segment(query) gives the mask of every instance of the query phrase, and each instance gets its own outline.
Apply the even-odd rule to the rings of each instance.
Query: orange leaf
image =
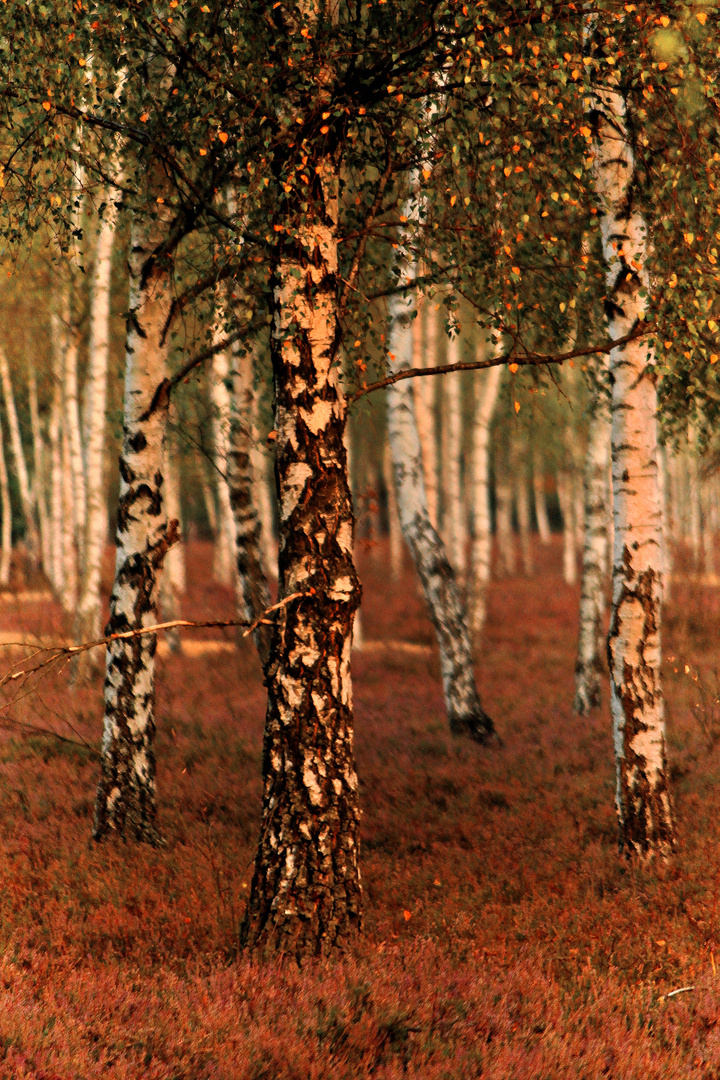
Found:
[[[512,374],[515,374],[519,369],[519,365],[516,363],[513,363],[509,364],[509,369]]]
[[[227,142],[228,138],[228,134],[224,132],[220,131],[219,133],[218,131],[218,137],[221,142],[221,143],[225,144]]]
[[[412,916],[412,912],[408,910],[404,910],[403,914],[406,921],[410,920]]]
[[[518,401],[514,401],[514,406],[516,413],[519,413],[520,409],[520,404]]]

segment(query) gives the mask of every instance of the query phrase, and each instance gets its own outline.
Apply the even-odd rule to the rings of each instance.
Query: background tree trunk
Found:
[[[503,368],[497,366],[476,373],[477,394],[473,420],[472,481],[472,497],[474,521],[474,530],[471,550],[468,595],[469,623],[473,644],[476,648],[486,620],[486,594],[491,575],[492,542],[490,492],[490,429],[498,397]]]

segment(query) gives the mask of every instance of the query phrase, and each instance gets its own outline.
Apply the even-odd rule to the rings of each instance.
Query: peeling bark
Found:
[[[610,355],[614,524],[613,598],[608,645],[616,771],[616,798],[622,851],[645,858],[670,851],[674,843],[661,678],[662,524],[658,480],[657,403],[653,351],[647,340],[638,339],[612,350]],[[601,207],[601,236],[606,265],[606,308],[609,336],[615,340],[633,331],[645,317],[650,282],[647,265],[649,243],[647,225],[635,202],[636,170],[626,101],[611,77],[606,84],[594,88],[591,111],[594,130],[594,180]],[[605,42],[590,38],[590,45],[602,51]]]
[[[353,623],[361,592],[353,561],[354,522],[343,438],[347,407],[338,379],[337,246],[338,164],[324,148],[305,165],[311,180],[305,190],[305,211],[291,194],[280,219],[286,232],[279,233],[272,260],[273,302],[271,349],[275,388],[276,475],[279,509],[279,598],[298,592],[308,594],[283,606],[274,621],[266,679],[268,695],[263,758],[264,791],[261,829],[242,937],[250,948],[261,953],[284,953],[300,958],[329,953],[351,940],[361,925],[362,895],[358,857],[360,815],[353,745],[353,715],[350,664]],[[328,72],[318,72],[320,98],[325,97]]]
[[[162,338],[170,310],[172,266],[170,258],[156,254],[166,235],[168,211],[155,210],[152,217],[134,219],[131,225],[129,264],[130,295],[126,352],[123,443],[120,458],[120,492],[117,525],[115,580],[111,597],[107,635],[156,623],[160,573],[166,552],[176,537],[177,521],[168,523],[165,506],[163,473],[167,410],[167,399],[150,410],[157,386],[165,379],[166,349]],[[105,711],[102,750],[102,773],[95,805],[94,838],[101,839],[113,830],[120,836],[156,844],[160,839],[156,824],[154,733],[155,667],[156,635],[114,641],[106,648]]]

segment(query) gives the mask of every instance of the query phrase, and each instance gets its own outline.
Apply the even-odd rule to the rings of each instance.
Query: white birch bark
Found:
[[[423,468],[429,518],[433,528],[438,529],[438,459],[435,408],[436,379],[429,377],[414,380],[415,407],[418,431],[422,450]],[[419,318],[413,320],[413,367],[437,366],[438,362],[437,349],[437,311],[428,300],[421,301]],[[424,348],[422,331],[424,327]]]
[[[53,388],[48,433],[50,460],[51,580],[55,596],[60,597],[63,593],[64,568],[63,551],[63,481],[62,458],[62,363],[61,324],[58,316],[54,313],[51,318],[51,324],[53,339]]]
[[[235,531],[227,477],[231,405],[228,383],[230,369],[227,353],[221,352],[213,357],[210,369],[210,393],[212,408],[213,451],[218,501],[218,526],[216,536],[216,549],[214,565],[214,575],[219,582],[236,587],[235,550]],[[223,328],[217,328],[215,340],[222,338]]]
[[[77,573],[81,575],[84,564],[84,550],[86,511],[86,489],[81,434],[78,385],[78,329],[69,321],[65,344],[63,389],[64,407],[64,428],[68,442],[69,464],[72,484],[74,544],[77,567]],[[68,320],[70,315],[68,306]]]
[[[387,500],[389,556],[391,576],[394,581],[399,581],[402,576],[403,570],[404,544],[396,496],[391,447],[388,440],[385,447],[383,462],[383,474]]]
[[[496,534],[498,554],[498,574],[503,577],[514,576],[517,569],[517,555],[512,520],[512,490],[507,463],[504,459],[505,455],[501,452],[497,457],[495,465],[495,502]]]
[[[529,494],[529,482],[526,465],[528,457],[528,446],[527,433],[522,429],[518,429],[513,443],[513,467],[512,471],[515,483],[515,503],[517,510],[518,528],[521,562],[523,575],[528,578],[532,576],[534,568],[532,551],[531,520]]]
[[[444,430],[443,447],[444,457],[442,469],[445,499],[443,532],[447,553],[459,581],[464,581],[466,568],[466,531],[464,527],[464,510],[461,474],[462,436],[461,373],[456,372],[443,376],[443,418]],[[448,339],[447,354],[447,364],[454,364],[460,361],[459,335],[454,335]]]
[[[257,394],[253,394],[252,407],[252,426],[251,461],[253,480],[254,501],[257,511],[260,527],[260,544],[262,556],[262,563],[265,573],[278,580],[278,547],[274,527],[273,503],[274,491],[269,480],[267,459],[261,448],[259,430],[259,406]]]
[[[401,527],[419,574],[438,639],[445,700],[451,730],[485,741],[494,733],[492,722],[481,708],[473,673],[470,640],[454,574],[441,541],[431,524],[428,516],[421,449],[414,413],[414,397],[410,379],[389,386],[386,399],[388,432],[394,467],[395,485]],[[390,371],[394,373],[409,368],[412,362],[412,306],[400,293],[388,302]]]
[[[490,431],[499,393],[502,374],[502,369],[499,365],[476,373],[476,400],[473,418],[472,439],[472,497],[474,528],[471,550],[468,589],[468,609],[469,627],[473,643],[476,649],[486,620],[487,590],[491,575],[492,541],[490,494]]]
[[[622,849],[646,858],[656,852],[665,853],[673,845],[674,833],[671,811],[661,675],[662,523],[658,481],[657,398],[651,345],[641,337],[611,351],[614,536],[613,597],[608,647],[616,770],[616,800]],[[595,87],[592,101],[595,132],[593,145],[595,189],[601,204],[601,239],[607,268],[606,283],[609,337],[617,340],[643,324],[650,282],[647,266],[649,242],[648,229],[633,193],[636,167],[630,136],[627,104],[611,75],[605,85]],[[605,39],[590,40],[602,58]]]
[[[129,313],[126,346],[123,443],[120,458],[120,490],[117,525],[115,578],[110,603],[109,634],[149,626],[156,622],[162,563],[177,533],[168,525],[163,480],[168,394],[158,393],[165,380],[167,347],[164,338],[172,297],[172,261],[160,252],[168,230],[169,210],[160,210],[155,196],[164,183],[154,172],[148,178],[148,205],[154,208],[152,216],[136,215],[131,223],[129,262]],[[156,635],[150,635],[114,641],[106,648],[105,709],[102,749],[102,773],[95,804],[94,837],[99,840],[111,831],[153,844],[159,841],[156,823],[154,736],[155,665]]]
[[[87,411],[84,570],[76,620],[75,635],[77,641],[91,640],[100,636],[101,624],[101,598],[100,594],[102,563],[107,534],[107,513],[104,471],[107,389],[110,337],[110,298],[112,259],[117,219],[117,209],[109,189],[107,195],[107,209],[98,234],[92,283],[90,322],[89,365],[87,379]],[[97,649],[83,653],[87,670],[98,661],[94,659]]]
[[[63,423],[61,441],[62,465],[60,479],[62,498],[61,534],[62,538],[61,545],[62,570],[61,575],[61,604],[68,625],[76,612],[78,590],[77,569],[76,535],[74,527],[74,496],[72,479],[71,450],[66,428]]]
[[[576,533],[574,518],[574,504],[572,475],[564,469],[559,469],[557,475],[557,487],[558,497],[562,518],[563,540],[563,579],[567,585],[574,585],[577,580],[577,562]]]
[[[12,552],[12,509],[9,482],[5,454],[5,438],[2,426],[0,423],[0,508],[2,512],[0,556],[0,585],[6,586],[10,579]]]
[[[51,537],[49,528],[47,502],[47,474],[45,449],[40,424],[35,370],[31,363],[28,373],[29,402],[33,443],[34,469],[35,474],[33,488],[34,502],[37,508],[40,542],[41,563],[44,573],[52,583],[52,568]]]
[[[597,387],[594,392],[590,413],[584,475],[584,515],[585,521],[582,566],[578,649],[575,673],[575,689],[574,710],[581,715],[586,715],[600,704],[604,629],[606,572],[608,556],[608,471],[610,463],[610,420],[609,405],[601,387]]]
[[[39,554],[33,504],[26,458],[22,443],[9,364],[4,349],[0,348],[0,374],[5,402],[8,426],[13,456],[27,532],[27,546],[31,557],[37,560]]]
[[[186,574],[185,547],[181,539],[177,539],[166,553],[160,588],[160,603],[163,621],[171,621],[181,618],[181,600],[186,588]],[[177,534],[181,535],[180,522],[181,515],[180,502],[180,481],[177,454],[166,435],[164,470],[164,486],[165,504],[168,522],[177,522]],[[177,654],[182,651],[182,641],[177,627],[166,632],[166,641],[170,652]]]

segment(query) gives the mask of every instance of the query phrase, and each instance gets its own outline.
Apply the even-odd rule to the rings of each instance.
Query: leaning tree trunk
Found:
[[[90,343],[87,385],[86,484],[86,506],[84,552],[84,570],[75,625],[75,639],[80,642],[97,638],[101,629],[101,571],[107,533],[107,514],[104,478],[104,456],[106,421],[107,382],[110,336],[110,294],[113,246],[116,228],[117,209],[108,190],[107,210],[98,235],[93,276],[90,318]],[[95,649],[79,655],[79,672],[85,676],[98,666],[99,656]]]
[[[468,612],[470,631],[473,643],[476,648],[486,621],[487,589],[491,574],[492,542],[490,494],[490,429],[498,397],[503,368],[498,365],[475,375],[478,380],[478,399],[475,406],[473,421],[472,490],[474,528],[470,559],[470,569],[468,587]]]
[[[164,557],[176,534],[177,522],[167,522],[163,486],[163,471],[168,395],[157,392],[165,377],[167,347],[163,339],[172,299],[170,258],[156,253],[167,233],[167,211],[155,210],[151,219],[134,218],[131,227],[129,266],[130,289],[125,378],[123,441],[120,458],[120,489],[116,539],[116,563],[107,636],[156,624],[160,574]],[[112,642],[106,648],[105,711],[102,750],[102,773],[95,804],[94,837],[99,840],[113,830],[121,836],[157,844],[154,738],[154,686],[156,637],[155,633]]]
[[[399,515],[402,531],[419,575],[438,640],[445,701],[451,731],[467,734],[479,741],[486,741],[494,732],[493,723],[481,707],[473,672],[470,639],[455,576],[441,540],[429,520],[425,491],[421,448],[415,419],[412,380],[406,379],[389,387],[387,393],[387,419],[389,440],[392,454]],[[388,303],[390,320],[389,347],[390,369],[393,374],[410,368],[412,361],[412,308],[400,293]]]
[[[587,715],[601,701],[601,660],[603,644],[608,536],[608,470],[610,459],[610,417],[603,387],[596,387],[590,414],[584,476],[584,516],[585,520],[581,586],[578,650],[575,672],[575,691],[574,710],[581,715]]]
[[[675,842],[671,810],[661,675],[662,529],[658,481],[657,398],[652,347],[646,339],[639,338],[611,351],[614,536],[613,595],[608,647],[616,769],[616,798],[622,850],[647,858],[656,852],[666,853]],[[607,267],[606,284],[609,337],[617,340],[639,327],[645,318],[651,284],[647,267],[649,241],[646,223],[639,209],[636,171],[626,101],[611,79],[593,94],[595,188],[601,202],[601,238]],[[602,54],[604,41],[592,42]]]
[[[236,582],[236,603],[238,619],[249,622],[256,620],[270,606],[270,596],[261,550],[261,524],[254,495],[256,488],[253,465],[253,373],[252,354],[241,355],[237,348],[233,353],[232,390],[230,405],[230,423],[227,454],[227,478],[230,504],[234,526],[234,549],[237,569]],[[271,626],[260,623],[252,633],[263,668],[267,665],[270,653]]]
[[[353,625],[361,591],[353,560],[354,522],[343,437],[347,410],[336,361],[340,332],[338,320],[338,165],[323,139],[319,144],[304,143],[309,182],[301,191],[292,191],[283,207],[272,260],[273,306],[271,349],[275,388],[276,476],[279,510],[279,600],[284,603],[275,617],[265,679],[268,691],[263,760],[264,788],[261,829],[243,932],[244,941],[255,951],[288,953],[297,958],[328,953],[351,939],[361,924],[362,896],[358,857],[360,812],[354,759],[352,691],[350,667]],[[317,108],[327,99],[330,72],[319,72]],[[313,10],[308,0],[302,0],[301,9]]]

